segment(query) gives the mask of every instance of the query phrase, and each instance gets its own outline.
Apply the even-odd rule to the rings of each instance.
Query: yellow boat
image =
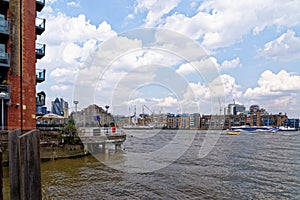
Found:
[[[227,134],[230,135],[239,135],[240,133],[240,131],[227,131]]]

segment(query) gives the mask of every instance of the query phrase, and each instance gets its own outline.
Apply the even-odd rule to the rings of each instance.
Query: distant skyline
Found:
[[[140,28],[160,28],[177,32],[194,41],[209,55],[210,61],[218,69],[224,88],[224,101],[220,102],[222,108],[234,102],[245,105],[248,110],[250,105],[256,104],[273,114],[281,112],[286,113],[290,117],[300,117],[300,24],[299,1],[288,0],[284,1],[273,0],[261,1],[232,1],[212,0],[188,0],[184,1],[174,0],[167,1],[149,0],[112,1],[84,0],[73,1],[53,0],[46,0],[46,6],[38,16],[46,18],[46,32],[37,38],[38,43],[46,43],[46,56],[37,63],[37,68],[43,68],[47,70],[46,79],[44,83],[37,85],[37,91],[44,90],[47,95],[47,105],[49,110],[52,101],[57,97],[62,98],[69,102],[69,107],[74,107],[72,98],[75,84],[78,74],[90,67],[87,62],[94,56],[93,49],[112,38],[120,42],[112,47],[113,53],[116,49],[121,52],[118,46],[134,45],[139,49],[145,44],[126,36],[126,40],[122,40],[118,35]],[[97,96],[89,101],[80,101],[78,105],[79,110],[90,104],[95,103],[100,106],[110,105],[112,110],[119,112],[114,114],[129,114],[129,107],[145,105],[156,112],[197,112],[209,114],[216,111],[211,108],[211,93],[203,78],[192,69],[190,63],[184,63],[175,56],[168,55],[163,52],[153,52],[142,49],[114,60],[109,69],[109,75],[94,74],[89,78],[96,80],[99,85],[95,86]],[[127,80],[138,81],[144,75],[144,81],[166,80],[170,77],[170,71],[165,71],[157,63],[168,65],[174,73],[173,80],[183,80],[179,87],[183,84],[187,88],[177,89],[182,92],[182,98],[167,87],[158,84],[146,85],[137,87],[135,92],[127,93],[127,98],[123,98],[123,109],[114,109],[112,103],[112,92],[117,84]],[[198,110],[189,105],[198,105]],[[126,95],[118,93],[116,97]],[[220,107],[215,103],[214,107]]]

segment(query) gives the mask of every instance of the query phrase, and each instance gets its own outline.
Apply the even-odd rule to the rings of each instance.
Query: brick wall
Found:
[[[35,65],[36,61],[35,56],[35,24],[36,10],[35,6],[36,4],[35,0],[23,0],[22,31],[22,49],[20,47],[20,6],[19,1],[11,0],[10,2],[9,15],[11,22],[10,48],[11,52],[11,64],[10,71],[8,74],[8,82],[11,86],[11,104],[7,108],[8,113],[7,124],[9,130],[21,128],[21,111],[22,113],[22,126],[23,130],[29,130],[35,128],[36,96],[36,86]],[[22,51],[22,72],[20,69],[20,57],[21,49]],[[22,77],[22,100],[20,95],[21,91],[20,74]],[[21,106],[16,107],[16,103]]]

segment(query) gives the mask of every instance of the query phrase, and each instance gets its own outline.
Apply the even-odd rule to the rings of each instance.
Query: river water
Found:
[[[206,157],[198,158],[199,150],[205,138],[205,132],[185,131],[179,134],[192,134],[196,136],[188,149],[180,158],[176,159],[164,168],[145,173],[131,173],[126,170],[117,170],[106,164],[104,160],[98,160],[91,156],[75,159],[58,160],[42,163],[42,187],[44,199],[300,199],[300,132],[286,132],[232,135],[227,135],[223,132],[214,147]],[[176,131],[166,130],[156,134],[146,131],[138,131],[153,137],[135,137],[136,131],[129,133],[126,141],[123,146],[123,150],[116,153],[108,151],[97,159],[107,159],[112,153],[122,160],[132,152],[144,153],[148,151],[154,151],[170,144],[176,135]],[[4,171],[5,187],[4,191],[7,200],[8,186],[8,172],[7,167]],[[211,134],[218,134],[212,130]],[[151,168],[151,162],[148,167]]]

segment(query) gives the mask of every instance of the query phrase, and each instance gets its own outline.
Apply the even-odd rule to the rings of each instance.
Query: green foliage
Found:
[[[75,125],[75,122],[73,118],[70,118],[67,123],[67,124],[64,125],[61,129],[61,133],[66,136],[68,137],[64,140],[68,143],[75,144],[79,142],[80,140],[77,133],[77,129]]]

